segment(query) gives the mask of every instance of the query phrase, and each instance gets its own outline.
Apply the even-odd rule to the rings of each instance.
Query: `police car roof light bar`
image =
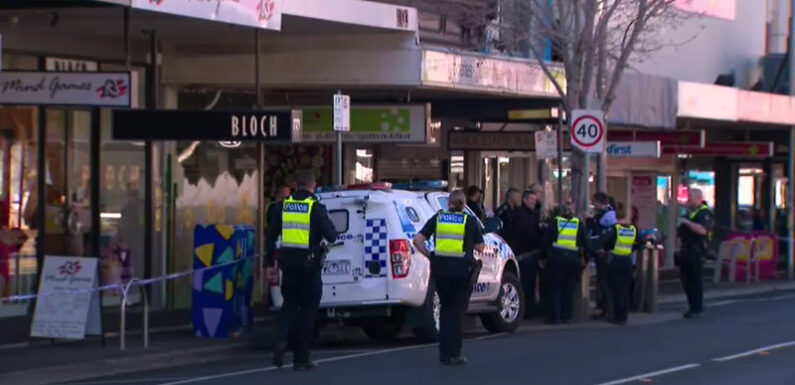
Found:
[[[347,186],[348,190],[392,190],[392,184],[387,182],[374,182],[376,183],[355,184],[351,184]]]

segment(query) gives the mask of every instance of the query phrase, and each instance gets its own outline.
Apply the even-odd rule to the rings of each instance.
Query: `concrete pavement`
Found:
[[[599,323],[562,327],[531,327],[511,335],[470,335],[463,347],[471,363],[462,367],[443,367],[438,364],[436,345],[412,345],[409,341],[399,345],[338,344],[321,350],[314,356],[321,366],[311,373],[296,373],[290,370],[278,370],[268,366],[269,356],[260,352],[243,354],[218,362],[186,366],[87,380],[78,383],[94,385],[128,383],[147,385],[288,383],[301,385],[318,384],[377,384],[415,385],[444,383],[479,384],[530,382],[537,384],[613,384],[653,382],[676,384],[786,384],[795,382],[795,366],[790,365],[795,354],[795,328],[790,327],[795,314],[795,296],[789,294],[776,297],[714,303],[703,319],[692,321],[682,320],[678,314],[684,308],[667,307],[651,321],[636,316],[631,326],[613,327]]]

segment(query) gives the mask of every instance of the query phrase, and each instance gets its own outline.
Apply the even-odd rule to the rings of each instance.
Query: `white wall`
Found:
[[[665,31],[665,41],[675,45],[654,53],[652,58],[639,62],[631,63],[633,68],[645,73],[669,77],[681,80],[706,83],[713,83],[719,74],[735,71],[736,82],[735,86],[742,88],[749,88],[758,80],[758,61],[765,53],[765,39],[767,16],[766,0],[719,0],[723,1],[737,1],[736,20],[730,20],[712,17],[695,15],[688,19],[678,29]],[[751,75],[756,70],[757,75]]]

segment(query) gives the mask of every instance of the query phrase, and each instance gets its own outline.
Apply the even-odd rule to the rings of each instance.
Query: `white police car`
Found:
[[[395,339],[405,326],[410,325],[417,336],[424,340],[435,340],[438,322],[439,301],[430,278],[430,262],[412,246],[412,239],[432,215],[447,207],[448,192],[417,191],[446,188],[446,181],[393,185],[380,183],[323,189],[316,195],[327,208],[330,216],[340,234],[327,256],[322,271],[323,291],[321,306],[325,320],[339,320],[347,324],[361,326],[368,336],[375,339]],[[479,278],[474,287],[467,313],[480,316],[483,325],[492,333],[512,331],[518,327],[524,312],[524,302],[520,284],[518,264],[512,251],[500,236],[493,232],[497,228],[496,221],[483,231],[487,250],[474,256],[484,263]],[[282,302],[278,285],[270,288],[274,306],[279,308]]]

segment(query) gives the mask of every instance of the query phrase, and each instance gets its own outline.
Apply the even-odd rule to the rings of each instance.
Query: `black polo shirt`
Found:
[[[678,229],[677,233],[681,239],[682,248],[706,247],[707,240],[707,236],[694,233],[688,226],[681,224]],[[707,233],[711,232],[713,224],[713,215],[711,211],[707,209],[698,212],[693,219],[690,219],[689,215],[685,217],[704,227],[707,231]]]

